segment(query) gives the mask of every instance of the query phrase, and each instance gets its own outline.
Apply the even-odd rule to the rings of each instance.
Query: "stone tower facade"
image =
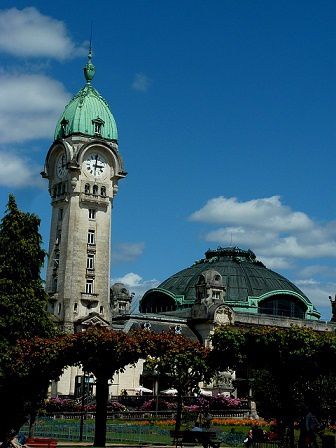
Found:
[[[113,201],[118,189],[118,181],[126,175],[118,148],[118,140],[116,123],[107,103],[91,85],[95,70],[91,60],[91,51],[84,72],[87,83],[68,104],[58,122],[55,133],[55,139],[48,152],[42,176],[48,179],[52,210],[48,265],[46,279],[46,289],[49,296],[49,311],[55,315],[64,331],[69,332],[75,331],[77,322],[81,322],[92,315],[106,323],[111,321],[110,290],[111,215]]]

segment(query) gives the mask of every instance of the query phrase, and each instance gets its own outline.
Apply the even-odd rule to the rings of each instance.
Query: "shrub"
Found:
[[[165,410],[174,410],[176,409],[176,405],[175,403],[171,403],[167,401],[163,400],[159,400],[158,405],[158,410],[164,411]],[[156,400],[152,399],[152,400],[145,401],[141,407],[141,410],[146,411],[152,411],[156,410]]]
[[[47,413],[60,412],[77,412],[81,411],[81,407],[75,400],[69,399],[65,399],[58,397],[53,397],[45,401],[45,410]]]
[[[128,410],[126,406],[116,401],[111,401],[113,402],[109,402],[107,408],[109,412],[123,412]]]
[[[241,404],[241,400],[237,398],[233,398],[224,396],[216,396],[218,397],[213,397],[210,401],[210,409],[213,410],[222,410],[235,408],[239,408]]]

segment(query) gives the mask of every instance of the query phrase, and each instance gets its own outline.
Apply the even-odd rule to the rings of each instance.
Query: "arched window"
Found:
[[[61,124],[61,133],[62,137],[65,137],[67,134],[67,126],[69,122],[69,121],[64,118],[63,119],[60,124]]]
[[[90,184],[85,184],[85,194],[90,194]]]
[[[258,304],[258,311],[260,314],[264,314],[280,316],[284,316],[296,318],[304,319],[307,306],[296,298],[287,294],[275,294],[275,295],[266,299],[262,301]]]
[[[160,312],[175,311],[177,307],[176,308],[176,303],[174,299],[168,295],[159,291],[154,291],[150,293],[143,297],[140,303],[140,313],[151,313]]]
[[[95,185],[93,187],[93,195],[98,195],[98,187],[99,186]]]
[[[105,197],[106,195],[106,188],[107,187],[103,186],[101,188],[101,196]]]
[[[102,127],[104,126],[104,121],[98,117],[96,119],[92,120],[92,122],[94,130],[95,135],[100,136],[102,131]]]

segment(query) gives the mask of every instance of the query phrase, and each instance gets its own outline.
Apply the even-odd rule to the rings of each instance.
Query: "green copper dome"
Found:
[[[80,134],[112,140],[117,140],[118,136],[116,123],[107,103],[94,87],[92,87],[91,82],[95,73],[95,68],[91,61],[91,50],[90,50],[87,64],[84,69],[84,73],[86,80],[86,85],[74,96],[66,107],[57,124],[54,136],[55,140],[66,137],[73,134]]]
[[[196,262],[191,266],[173,275],[160,284],[157,288],[153,288],[145,293],[140,303],[140,312],[164,312],[191,307],[196,299],[196,285],[201,275],[205,272],[211,270],[221,277],[225,291],[224,303],[232,307],[234,311],[299,317],[309,319],[316,319],[321,316],[309,299],[297,286],[281,275],[265,267],[263,263],[257,260],[255,254],[250,250],[243,250],[237,247],[220,248],[207,251],[204,258]]]

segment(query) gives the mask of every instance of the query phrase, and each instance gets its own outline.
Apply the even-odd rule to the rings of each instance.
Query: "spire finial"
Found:
[[[84,75],[88,85],[89,84],[93,78],[95,74],[95,67],[92,63],[92,21],[91,24],[90,43],[88,55],[88,61],[85,67],[84,68]]]

